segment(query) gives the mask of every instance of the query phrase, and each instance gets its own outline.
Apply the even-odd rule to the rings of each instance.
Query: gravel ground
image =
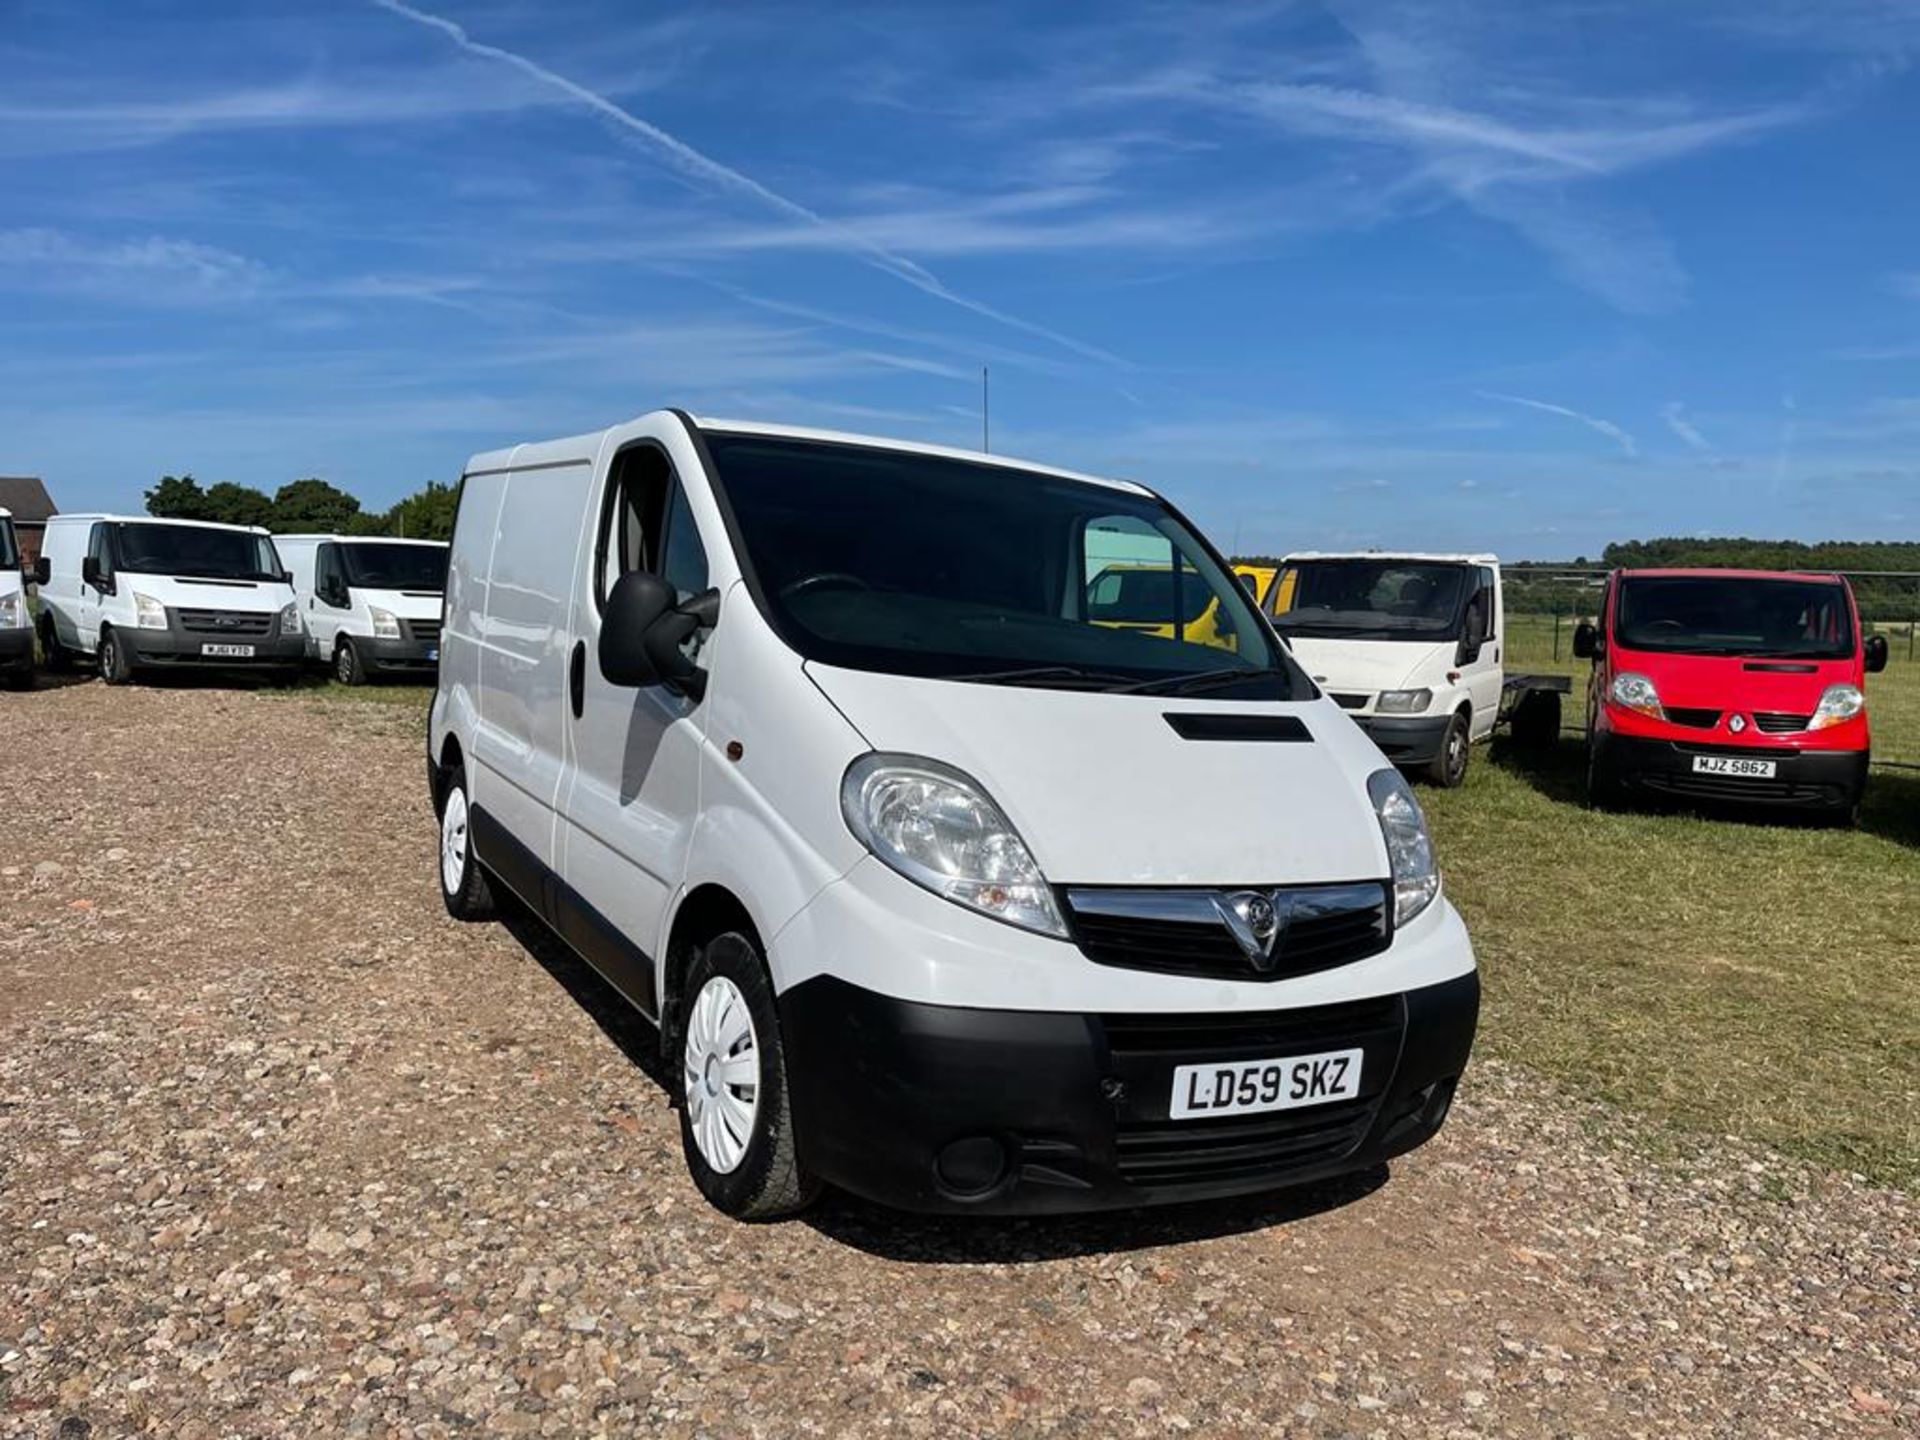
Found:
[[[93,683],[5,698],[0,850],[0,1433],[8,1435],[654,1434],[1039,1434],[1721,1436],[1920,1433],[1920,1201],[1726,1143],[1648,1142],[1624,1120],[1480,1065],[1441,1139],[1383,1173],[1266,1202],[1075,1222],[966,1224],[917,1220],[831,1199],[807,1221],[755,1227],[723,1221],[690,1188],[644,1025],[538,934],[448,922],[435,895],[416,715],[405,708],[205,689],[108,691]]]

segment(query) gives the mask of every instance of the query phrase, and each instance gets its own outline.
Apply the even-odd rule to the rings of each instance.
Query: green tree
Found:
[[[144,492],[144,500],[148,514],[158,517],[176,519],[207,519],[207,496],[191,474],[178,476],[166,475],[153,487]]]
[[[280,487],[273,499],[271,526],[277,532],[310,532],[333,533],[346,531],[360,511],[360,503],[355,497],[319,478],[309,477],[296,480]]]
[[[231,482],[219,482],[207,489],[205,512],[200,518],[227,524],[254,526],[266,526],[271,516],[274,504],[261,490]]]
[[[451,538],[459,494],[457,487],[430,480],[421,490],[402,499],[386,514],[386,532],[412,539],[447,540]]]

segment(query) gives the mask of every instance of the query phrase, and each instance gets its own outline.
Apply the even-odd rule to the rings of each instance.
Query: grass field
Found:
[[[1570,734],[1550,756],[1529,758],[1501,744],[1477,750],[1467,784],[1453,793],[1422,786],[1451,897],[1468,919],[1485,978],[1482,1050],[1524,1066],[1572,1094],[1598,1097],[1649,1118],[1653,1138],[1673,1128],[1746,1137],[1811,1160],[1920,1190],[1920,772],[1876,771],[1857,831],[1678,813],[1596,813],[1584,803],[1581,742]],[[416,684],[347,688],[319,680],[293,693],[321,700],[424,706],[432,691]],[[1920,675],[1895,665],[1874,689],[1876,702],[1905,680],[1906,717],[1920,719]]]
[[[1569,737],[1548,758],[1526,760],[1501,748],[1478,754],[1467,784],[1454,793],[1422,788],[1451,896],[1467,918],[1487,982],[1482,1046],[1577,1093],[1605,1099],[1674,1126],[1744,1136],[1821,1163],[1920,1189],[1920,819],[1920,775],[1876,772],[1856,832],[1680,813],[1599,813],[1585,807],[1580,743]]]

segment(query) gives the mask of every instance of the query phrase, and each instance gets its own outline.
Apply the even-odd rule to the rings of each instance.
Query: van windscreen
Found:
[[[440,592],[445,589],[449,550],[439,546],[370,542],[355,542],[339,545],[349,585],[358,588]]]
[[[961,459],[856,444],[709,432],[708,446],[761,606],[786,643],[808,658],[854,668],[902,674],[1079,689],[1139,688],[1179,694],[1189,685],[1236,698],[1310,698],[1314,688],[1274,641],[1241,586],[1213,553],[1158,498],[1137,491]]]
[[[1289,567],[1293,580],[1282,593],[1286,608],[1275,615],[1275,625],[1287,635],[1392,640],[1444,640],[1458,635],[1471,572],[1466,565],[1383,558],[1332,558],[1300,561]]]
[[[1677,653],[1777,658],[1844,659],[1854,654],[1853,626],[1845,589],[1837,582],[1732,576],[1627,576],[1622,579],[1616,608],[1615,636],[1628,649]]]
[[[137,522],[116,525],[116,568],[135,573],[200,578],[266,582],[279,580],[282,568],[270,538],[242,530],[161,523]]]

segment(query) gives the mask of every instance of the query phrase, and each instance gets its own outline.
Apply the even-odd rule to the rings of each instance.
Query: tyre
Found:
[[[1468,717],[1465,712],[1458,712],[1451,718],[1437,753],[1424,769],[1427,780],[1443,788],[1456,788],[1463,783],[1467,773],[1471,750],[1471,737]]]
[[[463,767],[456,764],[448,774],[440,821],[439,868],[441,892],[448,914],[456,920],[477,922],[494,919],[497,909],[489,881],[474,855],[470,833],[470,805]]]
[[[694,956],[688,968],[674,1058],[682,1092],[680,1111],[683,1151],[695,1185],[717,1210],[738,1219],[767,1220],[797,1213],[811,1203],[819,1188],[801,1166],[797,1152],[778,1014],[767,969],[757,944],[740,932],[728,932],[711,940]]]
[[[11,691],[28,691],[34,687],[34,672],[30,666],[4,672],[0,677],[0,686]]]
[[[96,655],[100,678],[108,685],[115,686],[129,684],[135,677],[135,668],[124,644],[112,628],[103,628]]]
[[[1610,763],[1606,761],[1590,730],[1587,745],[1587,792],[1590,805],[1597,809],[1616,809],[1623,801],[1623,789]]]
[[[337,642],[334,657],[334,678],[343,685],[357,686],[367,684],[368,675],[356,646],[351,638],[342,636]]]
[[[44,665],[50,672],[65,673],[73,668],[72,656],[59,642],[54,620],[51,614],[43,611],[40,620],[40,643]]]

